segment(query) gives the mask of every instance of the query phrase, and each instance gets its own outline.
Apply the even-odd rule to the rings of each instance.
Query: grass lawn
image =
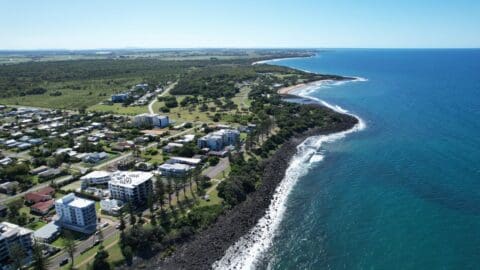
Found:
[[[109,99],[110,95],[120,90],[118,89],[126,89],[142,80],[139,78],[123,78],[119,79],[115,79],[115,81],[112,85],[111,79],[95,79],[61,82],[51,82],[45,81],[37,86],[48,89],[47,93],[40,95],[35,95],[19,96],[0,99],[0,104],[18,105],[22,105],[46,108],[68,109],[75,110],[83,106],[88,107],[99,103],[102,101]],[[54,92],[58,91],[63,94],[59,96],[50,96],[50,93]],[[75,90],[74,87],[80,87],[80,90]]]
[[[123,104],[117,103],[111,105],[96,104],[96,105],[91,106],[87,109],[88,111],[105,112],[116,114],[129,115],[135,115],[148,112],[148,106],[131,106],[125,107],[121,105]]]
[[[222,203],[222,199],[219,197],[218,196],[218,192],[216,188],[216,185],[213,185],[207,192],[207,193],[209,196],[209,201],[208,201],[201,199],[199,205],[201,207],[203,206],[218,205]]]
[[[67,231],[74,237],[72,238],[76,241],[82,241],[89,237],[88,236],[84,234],[70,230],[66,229],[64,229],[62,230]],[[64,247],[64,243],[65,237],[62,233],[54,242],[51,243],[52,245],[57,247],[62,248]]]
[[[27,225],[26,227],[34,231],[39,229],[48,223],[45,223],[45,222],[41,220],[38,220],[34,222]]]
[[[62,187],[61,186],[61,190],[67,191],[70,190],[75,190],[81,187],[81,181],[79,180],[77,181],[76,181]]]
[[[251,101],[252,100],[248,99],[248,95],[251,90],[251,87],[249,86],[245,86],[241,88],[239,93],[232,98],[232,101],[240,108],[249,108],[251,105]]]
[[[140,154],[140,156],[148,161],[148,162],[160,164],[163,163],[164,159],[163,158],[162,150],[159,149],[157,154],[153,155],[150,155],[145,152],[145,151]]]
[[[104,248],[108,251],[109,255],[107,261],[113,264],[118,263],[124,260],[124,258],[121,252],[120,248],[118,244],[119,238],[119,234],[117,234],[113,237],[111,237],[104,241],[103,244]],[[74,263],[76,268],[80,270],[87,270],[87,264],[93,262],[94,257],[99,249],[100,245],[97,245],[87,251],[79,256],[75,257]],[[70,265],[69,263],[60,269],[69,269]]]

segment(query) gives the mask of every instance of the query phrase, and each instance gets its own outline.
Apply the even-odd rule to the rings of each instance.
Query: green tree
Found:
[[[160,209],[163,209],[165,197],[165,186],[163,182],[163,179],[159,178],[158,177],[155,183],[155,192],[157,201],[160,206]]]
[[[126,246],[122,249],[122,253],[125,258],[125,259],[127,263],[127,264],[131,264],[133,257],[133,252],[131,247],[127,245],[128,246]]]
[[[26,255],[25,251],[22,246],[18,243],[16,243],[12,245],[10,249],[10,257],[12,260],[14,269],[22,269],[23,267],[23,261],[26,257]]]
[[[71,233],[68,232],[64,234],[65,236],[64,244],[65,250],[68,254],[71,260],[71,266],[73,269],[74,263],[74,256],[77,249],[76,244]]]
[[[93,269],[96,270],[109,270],[110,268],[110,266],[108,262],[107,263],[107,259],[109,256],[108,252],[104,249],[103,245],[101,245],[95,256],[93,264]]]
[[[120,218],[119,229],[119,230],[123,232],[125,230],[126,226],[124,216],[124,214],[122,213],[119,218]]]
[[[50,264],[48,258],[44,256],[42,250],[43,250],[39,243],[38,244],[35,240],[32,250],[32,255],[33,261],[32,266],[33,270],[46,270],[49,268]]]

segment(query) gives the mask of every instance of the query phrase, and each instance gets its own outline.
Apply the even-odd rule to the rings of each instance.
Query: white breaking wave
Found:
[[[336,111],[354,116],[358,119],[358,123],[351,129],[344,131],[327,135],[322,135],[309,137],[297,147],[297,153],[293,156],[289,166],[286,171],[285,176],[276,189],[272,200],[266,213],[250,231],[238,241],[228,249],[223,257],[212,265],[212,269],[255,269],[256,265],[271,245],[275,236],[275,234],[281,222],[286,209],[286,203],[289,195],[297,181],[308,172],[309,168],[315,163],[323,160],[324,156],[320,151],[321,147],[324,143],[332,142],[343,138],[348,134],[365,129],[366,125],[361,118],[336,105],[332,105],[322,100],[312,97],[307,94],[314,90],[312,87],[318,88],[328,84],[324,82],[319,82],[313,86],[309,86],[301,90],[297,95],[307,98],[315,100]]]

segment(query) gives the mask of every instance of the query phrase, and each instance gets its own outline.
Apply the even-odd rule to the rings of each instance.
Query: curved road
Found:
[[[158,101],[158,97],[160,97],[166,95],[177,83],[178,82],[174,82],[165,88],[165,89],[161,94],[157,95],[157,98],[155,98],[149,103],[148,108],[150,114],[154,114],[155,113],[153,107],[154,104]]]

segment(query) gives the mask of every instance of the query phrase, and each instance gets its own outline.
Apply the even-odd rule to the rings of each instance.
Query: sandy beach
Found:
[[[315,82],[312,82],[307,84],[303,83],[281,88],[276,92],[281,95],[286,95],[291,94],[296,90],[298,90],[304,87],[308,86],[308,84],[311,84]]]

